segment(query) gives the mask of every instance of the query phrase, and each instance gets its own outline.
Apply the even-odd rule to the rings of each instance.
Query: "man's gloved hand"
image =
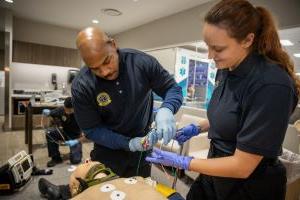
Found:
[[[154,148],[152,153],[151,155],[146,157],[146,161],[157,164],[161,164],[167,166],[171,166],[182,169],[186,170],[190,169],[189,168],[190,163],[193,158],[193,157],[182,156],[175,153],[164,151],[161,150],[157,148]]]
[[[190,139],[192,137],[198,135],[201,131],[201,129],[195,125],[193,124],[189,124],[191,125],[188,125],[178,130],[177,129],[175,140],[177,140],[180,145],[181,145],[186,141]]]
[[[65,141],[65,144],[71,147],[76,145],[80,142],[76,139],[72,140]]]
[[[48,109],[44,109],[43,108],[42,113],[44,116],[49,116],[51,111]]]
[[[171,110],[167,108],[163,107],[158,110],[158,111],[155,118],[156,128],[157,136],[159,140],[163,138],[163,144],[165,145],[169,143],[172,138],[174,138],[174,137],[176,133],[176,128],[175,119],[173,114]]]
[[[158,139],[155,131],[153,130],[146,135],[147,136],[141,137],[136,137],[130,140],[129,143],[129,147],[130,151],[134,152],[137,151],[144,151],[152,149],[154,145],[158,142]]]

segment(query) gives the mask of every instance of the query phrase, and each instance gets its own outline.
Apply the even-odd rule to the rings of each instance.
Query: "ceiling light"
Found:
[[[294,53],[293,55],[298,58],[300,58],[300,53]]]
[[[134,2],[138,2],[140,0],[133,0]]]
[[[13,0],[4,0],[8,3],[13,3]]]
[[[284,46],[293,46],[294,44],[289,40],[280,40],[280,43]]]
[[[91,21],[93,22],[91,23],[98,24],[99,22],[99,21],[95,19]]]
[[[105,14],[111,16],[118,16],[122,14],[123,13],[118,10],[110,8],[107,8],[105,9],[100,10]]]

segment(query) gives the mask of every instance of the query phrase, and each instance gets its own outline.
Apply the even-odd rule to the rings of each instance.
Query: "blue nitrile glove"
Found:
[[[80,142],[76,139],[72,140],[65,141],[65,144],[71,147],[76,145]]]
[[[156,128],[157,135],[159,140],[163,138],[163,144],[165,145],[169,143],[172,138],[176,135],[176,128],[175,119],[173,114],[171,110],[167,108],[163,107],[158,110],[155,118]]]
[[[181,145],[186,141],[190,139],[192,137],[198,135],[201,131],[200,127],[197,126],[193,124],[189,124],[191,125],[188,125],[178,130],[177,129],[175,140],[177,140],[180,145]]]
[[[147,136],[141,137],[136,137],[130,140],[129,143],[129,147],[130,151],[134,152],[137,151],[145,151],[153,148],[153,147],[158,141],[158,139],[155,131],[153,130],[146,135]]]
[[[44,116],[49,116],[51,111],[48,109],[44,109],[43,108],[42,113]]]
[[[151,155],[146,157],[146,161],[157,164],[161,164],[167,166],[171,166],[182,169],[186,170],[190,169],[189,168],[190,163],[193,158],[193,157],[182,156],[175,153],[164,151],[161,150],[157,148],[153,148],[153,151]]]

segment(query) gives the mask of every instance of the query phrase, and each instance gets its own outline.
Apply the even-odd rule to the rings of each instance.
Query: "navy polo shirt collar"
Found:
[[[120,52],[120,49],[117,49],[118,56],[119,66],[119,76],[125,72],[125,68],[126,66],[124,64],[124,60],[123,62],[124,56],[121,50]]]
[[[259,55],[256,53],[251,53],[233,70],[228,72],[229,75],[235,75],[233,76],[244,77],[248,75],[253,68],[258,59]]]

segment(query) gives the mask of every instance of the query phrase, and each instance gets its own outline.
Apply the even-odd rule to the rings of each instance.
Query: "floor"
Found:
[[[17,200],[22,199],[27,200],[35,200],[42,199],[38,190],[38,186],[37,186],[39,178],[43,177],[56,184],[67,184],[69,179],[70,173],[68,170],[71,166],[68,159],[68,155],[69,149],[65,146],[61,146],[60,150],[63,156],[64,162],[52,168],[54,173],[52,175],[44,176],[33,176],[29,183],[26,184],[21,190],[16,192],[12,195],[8,196],[0,196],[0,199],[11,200]],[[0,128],[0,136],[1,140],[0,149],[0,166],[7,162],[8,159],[20,151],[23,150],[27,151],[27,147],[24,143],[24,131],[15,131],[3,132]],[[33,130],[33,153],[35,166],[41,169],[45,169],[47,161],[49,160],[45,141],[45,136],[43,130]],[[174,179],[166,176],[161,170],[156,167],[152,167],[151,175],[153,179],[157,181],[166,185],[171,186]],[[177,186],[176,188],[178,192],[185,196],[189,188],[189,184],[186,184],[186,180],[183,181],[179,179],[177,182]],[[89,158],[89,154],[93,146],[93,143],[83,143],[83,160],[87,159]],[[3,119],[0,115],[0,127],[2,127]]]

